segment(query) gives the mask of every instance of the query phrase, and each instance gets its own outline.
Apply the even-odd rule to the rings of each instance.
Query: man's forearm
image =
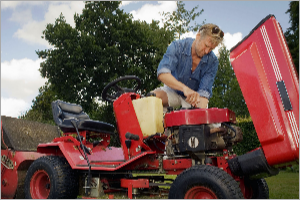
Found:
[[[158,76],[158,79],[171,88],[175,90],[178,90],[183,92],[186,98],[185,100],[190,104],[194,106],[196,106],[198,98],[200,97],[198,93],[195,91],[191,89],[184,84],[177,80],[172,74],[168,73],[163,73]]]
[[[171,88],[175,90],[182,91],[182,93],[187,86],[182,83],[175,78],[172,74],[168,73],[163,73],[158,76],[158,80],[159,80]]]

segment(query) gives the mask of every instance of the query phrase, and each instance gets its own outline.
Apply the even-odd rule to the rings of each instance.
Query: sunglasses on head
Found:
[[[224,32],[221,30],[216,26],[212,28],[211,31],[212,35],[217,35],[221,38],[225,37],[224,36]],[[200,28],[199,32],[200,31],[207,28],[208,27],[203,28],[205,27],[201,28]]]
[[[213,27],[211,31],[212,31],[212,34],[217,35],[219,34],[219,37],[223,38],[224,34],[225,33],[216,26],[214,27]]]

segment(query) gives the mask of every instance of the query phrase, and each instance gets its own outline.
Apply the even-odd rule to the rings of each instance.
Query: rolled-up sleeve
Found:
[[[206,71],[202,77],[201,77],[198,91],[199,95],[208,99],[210,99],[212,96],[212,88],[216,74],[218,69],[218,65],[219,63],[217,57],[211,64],[211,65],[207,71]]]
[[[171,43],[167,49],[166,53],[164,54],[163,58],[159,64],[157,71],[157,76],[158,76],[163,73],[173,73],[171,72],[175,71],[176,67],[178,64],[178,60],[177,56],[178,56],[176,52],[176,41],[175,41]]]

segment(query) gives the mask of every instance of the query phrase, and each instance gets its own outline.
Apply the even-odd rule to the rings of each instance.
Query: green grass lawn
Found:
[[[270,199],[299,199],[299,173],[295,173],[283,171],[280,171],[278,175],[266,178],[265,178],[267,182],[269,189],[269,195]],[[169,197],[167,195],[159,196],[142,196],[140,195],[136,197],[139,199],[165,199]],[[123,193],[113,193],[114,197],[114,199],[128,199],[126,192],[121,192]],[[165,178],[175,178],[175,176],[166,175]],[[107,195],[101,197],[101,199],[108,199],[108,194],[105,194]]]
[[[269,187],[269,195],[270,199],[299,199],[299,173],[294,173],[290,172],[280,171],[280,173],[276,176],[266,178],[267,183]]]

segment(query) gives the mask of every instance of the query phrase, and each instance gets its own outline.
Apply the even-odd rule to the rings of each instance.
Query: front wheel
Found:
[[[264,180],[266,179],[259,179],[251,180],[247,178],[246,177],[244,181],[245,187],[245,198],[248,199],[269,199],[269,189],[266,181]]]
[[[222,170],[216,167],[212,166],[200,165],[196,165],[186,170],[179,175],[177,177],[171,186],[169,193],[169,198],[172,199],[218,199],[229,198],[229,199],[244,198],[240,188],[238,184],[229,174]]]
[[[25,198],[36,199],[53,199],[57,198],[64,199],[72,199],[77,198],[78,190],[78,182],[76,173],[71,168],[69,164],[65,158],[56,156],[45,156],[39,158],[32,163],[29,168],[26,175],[25,182]]]

